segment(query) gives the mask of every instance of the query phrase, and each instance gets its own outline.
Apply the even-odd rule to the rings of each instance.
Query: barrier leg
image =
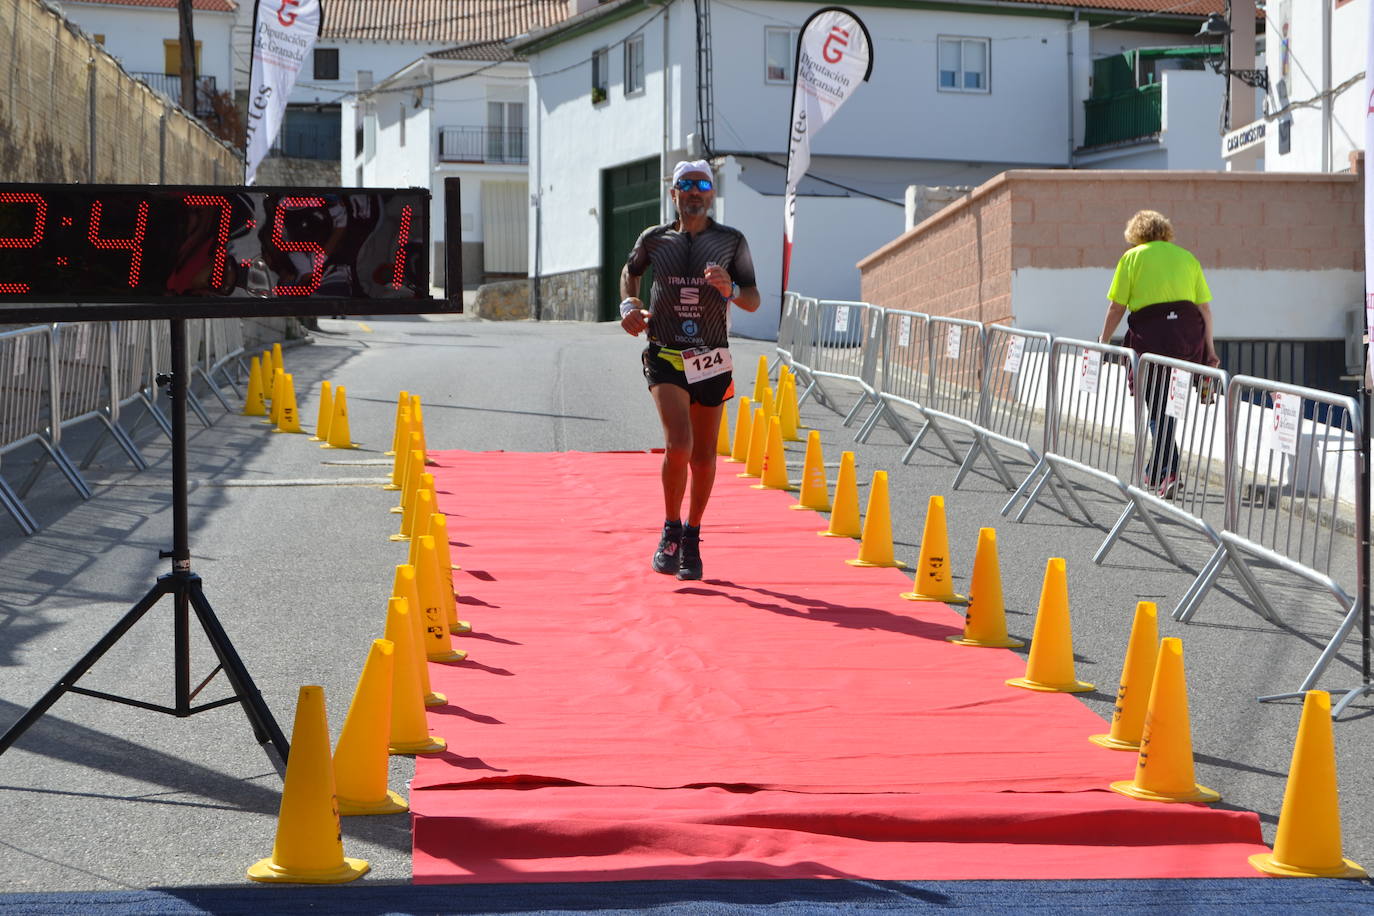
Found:
[[[199,367],[194,371],[206,382],[208,390],[218,399],[224,409],[228,412],[234,412],[229,403],[223,396],[211,375]]]
[[[1001,510],[1000,514],[1005,517],[1019,499],[1023,498],[1033,481],[1037,480],[1047,463],[1046,459],[1042,455],[1036,461],[1032,469],[1013,493]]]
[[[188,405],[197,415],[204,425],[208,428],[212,426],[212,422],[200,401],[192,391],[188,388],[186,393]]]
[[[984,449],[989,461],[1000,481],[1008,491],[1015,489],[1015,484],[1001,456],[997,454],[996,449],[990,444],[985,444]]]
[[[26,536],[34,534],[38,529],[37,523],[19,498],[4,480],[0,478],[0,504],[12,517]]]
[[[862,392],[859,398],[843,419],[842,426],[847,427],[852,423],[857,416],[858,412],[872,399],[868,392]]]
[[[929,418],[925,418],[922,426],[915,437],[911,441],[901,459],[903,465],[908,464],[911,457],[919,447],[931,426]]]
[[[1244,557],[1237,554],[1234,558],[1234,568],[1243,586],[1254,602],[1256,609],[1266,620],[1275,625],[1279,624],[1279,616],[1245,561]]]
[[[170,440],[172,437],[172,430],[170,422],[158,407],[154,399],[146,391],[141,393],[139,397],[147,409],[148,413]]]
[[[957,491],[964,478],[971,469],[978,454],[985,449],[982,438],[976,435],[957,471],[951,487]]]
[[[1141,519],[1157,540],[1166,556],[1173,565],[1182,568],[1186,568],[1177,555],[1160,528],[1158,522],[1150,512],[1147,507],[1141,506]]]
[[[1095,526],[1095,521],[1093,516],[1077,493],[1076,488],[1051,461],[1049,465],[1050,476],[1054,478],[1056,482],[1062,485],[1089,525]]]
[[[1315,664],[1296,691],[1287,693],[1258,697],[1259,702],[1267,702],[1275,700],[1302,697],[1310,690],[1316,689],[1316,683],[1359,618],[1360,607],[1358,601],[1354,601],[1341,624],[1329,641]],[[1340,713],[1333,709],[1333,718]],[[1343,705],[1337,708],[1344,709]]]
[[[1114,545],[1135,513],[1137,505],[1133,498],[1124,508],[1121,514],[1104,541],[1093,556],[1093,564],[1101,565],[1107,554]]]
[[[50,455],[58,469],[82,498],[87,499],[92,498],[92,492],[76,468],[62,449],[54,446],[45,439],[40,439],[40,444]]]
[[[126,454],[138,470],[145,470],[148,466],[146,461],[131,438],[115,423],[106,416],[101,414],[100,419],[116,443]],[[90,457],[94,457],[93,453]]]
[[[213,383],[213,376],[216,369],[223,374],[225,380],[233,392],[236,400],[240,401],[243,399],[243,395],[234,377],[234,374],[229,372],[225,366],[212,367],[210,373]]]
[[[1188,624],[1195,613],[1202,599],[1211,588],[1229,561],[1229,550],[1224,544],[1220,544],[1209,558],[1172,613],[1172,619]]]

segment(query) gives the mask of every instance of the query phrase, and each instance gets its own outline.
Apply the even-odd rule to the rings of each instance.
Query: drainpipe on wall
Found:
[[[531,197],[531,203],[534,209],[534,267],[532,281],[533,316],[536,321],[542,320],[542,312],[542,179],[542,119],[537,116],[541,103],[537,77],[532,80],[533,90],[533,113],[532,128],[535,132],[535,189]]]
[[[1322,61],[1321,96],[1321,172],[1329,172],[1333,170],[1331,145],[1332,109],[1332,3],[1322,1]]]
[[[1072,19],[1068,24],[1067,39],[1067,64],[1066,69],[1068,96],[1068,147],[1067,164],[1072,168],[1075,145],[1075,110],[1074,85],[1074,49],[1075,29],[1079,20],[1079,11],[1075,8]]]

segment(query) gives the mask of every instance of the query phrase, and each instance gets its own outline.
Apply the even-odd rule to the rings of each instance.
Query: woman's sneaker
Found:
[[[1166,500],[1172,500],[1176,496],[1179,485],[1179,480],[1177,474],[1171,474],[1158,484],[1156,492],[1159,497]]]
[[[667,575],[673,575],[679,572],[680,553],[683,528],[681,521],[665,522],[661,539],[652,559],[652,567],[656,572]]]
[[[676,575],[679,580],[700,580],[703,575],[702,562],[700,552],[700,527],[684,526],[682,530],[679,566]]]

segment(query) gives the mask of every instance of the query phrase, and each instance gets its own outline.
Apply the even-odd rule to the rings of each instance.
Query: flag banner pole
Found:
[[[304,63],[310,55],[321,28],[323,16],[322,0],[256,0],[254,9],[245,151],[245,185],[253,185],[258,167],[269,151],[281,127],[288,98]]]
[[[867,82],[872,72],[873,58],[872,41],[864,24],[849,10],[839,7],[824,7],[810,16],[800,30],[796,50],[788,149],[780,295],[787,291],[794,234],[797,188],[810,163],[811,138],[822,128],[862,82]]]

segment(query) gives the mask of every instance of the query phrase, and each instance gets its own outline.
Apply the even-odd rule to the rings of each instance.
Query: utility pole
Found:
[[[192,15],[192,0],[178,0],[179,25],[180,73],[181,86],[180,105],[193,117],[196,112],[196,83],[195,48]]]

